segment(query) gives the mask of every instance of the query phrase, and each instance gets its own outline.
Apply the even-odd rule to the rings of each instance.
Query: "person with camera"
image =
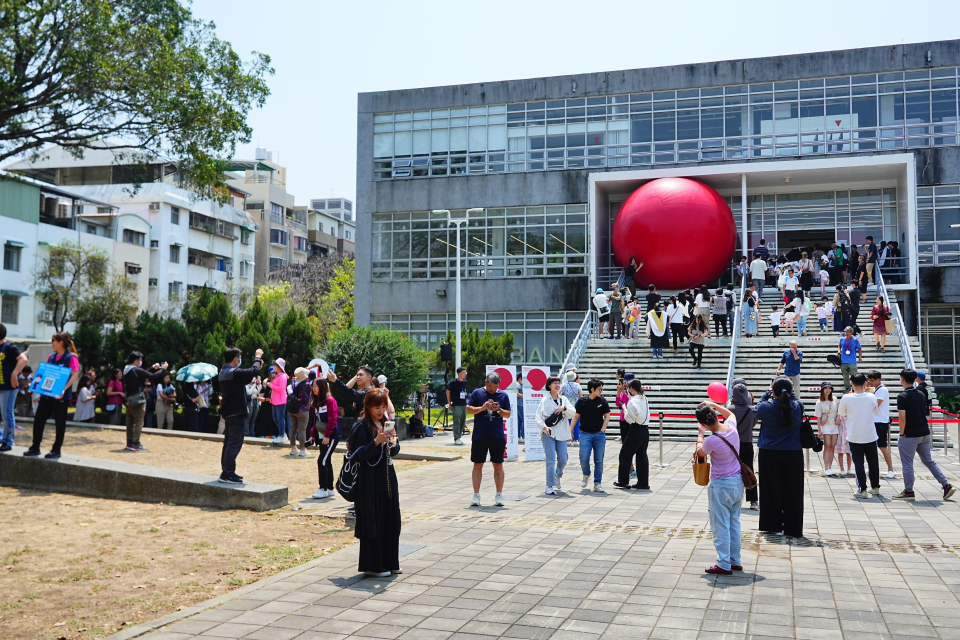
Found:
[[[446,390],[447,408],[452,410],[454,445],[463,446],[462,436],[466,429],[466,420],[467,390],[465,379],[467,375],[467,370],[463,367],[458,367],[456,371],[456,378],[449,383]]]
[[[544,448],[546,464],[546,478],[545,493],[552,496],[561,489],[561,480],[568,457],[567,445],[572,436],[569,420],[576,415],[574,407],[566,397],[560,393],[561,383],[559,376],[550,376],[546,382],[547,395],[543,398],[536,413],[536,423],[540,431],[540,437]]]
[[[497,373],[492,372],[486,375],[483,388],[476,389],[471,395],[467,404],[466,412],[474,416],[474,425],[470,458],[473,465],[472,479],[474,491],[471,506],[481,506],[480,491],[483,467],[488,457],[493,467],[496,491],[494,504],[499,507],[504,505],[502,493],[504,478],[503,464],[506,446],[506,438],[503,421],[511,416],[510,401],[506,393],[498,389],[501,379]]]
[[[224,419],[224,435],[221,459],[222,472],[219,479],[220,483],[238,484],[244,480],[236,474],[236,459],[243,445],[248,416],[247,385],[258,376],[262,365],[263,349],[257,349],[251,368],[239,369],[242,362],[242,353],[240,349],[234,347],[224,350],[224,363],[218,376],[221,393],[221,414]]]
[[[649,463],[647,455],[647,447],[649,443],[649,419],[650,415],[649,402],[645,396],[641,382],[630,373],[625,375],[622,384],[627,391],[628,400],[624,406],[621,421],[622,444],[619,458],[618,479],[613,485],[619,488],[628,488],[632,464],[635,460],[637,483],[632,488],[643,490],[649,490]]]
[[[128,357],[128,362],[124,369],[122,378],[123,386],[124,400],[127,410],[126,415],[127,451],[138,452],[147,450],[139,443],[144,423],[146,410],[146,396],[144,392],[144,381],[149,380],[153,383],[160,383],[166,375],[168,366],[166,362],[152,365],[149,370],[142,368],[143,354],[138,351],[132,351]]]

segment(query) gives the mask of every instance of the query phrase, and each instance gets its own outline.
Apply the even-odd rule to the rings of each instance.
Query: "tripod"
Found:
[[[444,405],[432,425],[435,429],[437,425],[442,423],[442,427],[444,431],[447,429],[448,423],[448,409]]]

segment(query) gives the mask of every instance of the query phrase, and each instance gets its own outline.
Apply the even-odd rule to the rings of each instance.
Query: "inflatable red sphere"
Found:
[[[736,227],[731,210],[722,197],[709,186],[687,178],[660,178],[645,184],[632,193],[621,206],[614,221],[612,239],[614,254],[620,264],[626,266],[633,255],[644,265],[635,275],[635,282],[643,288],[652,283],[662,289],[687,289],[714,282],[727,270],[736,247]],[[597,283],[606,288],[610,283]]]

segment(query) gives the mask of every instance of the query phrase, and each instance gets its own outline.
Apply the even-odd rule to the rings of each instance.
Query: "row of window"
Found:
[[[470,213],[468,222],[459,232],[461,275],[467,278],[583,275],[586,271],[588,228],[586,221],[586,204],[527,207],[493,208]],[[371,245],[372,249],[372,279],[377,280],[443,279],[457,276],[457,229],[449,224],[445,213],[419,212],[373,214]],[[466,218],[466,210],[456,210],[450,212],[453,219]]]
[[[929,305],[921,304],[921,346],[929,367],[928,378],[935,385],[960,385],[960,340],[957,336],[960,331],[960,305]]]
[[[911,72],[661,92],[375,115],[374,150],[376,179],[647,164],[835,153],[957,144],[957,90],[956,67]]]
[[[949,184],[933,187],[920,187],[917,191],[918,242],[918,259],[920,265],[956,264],[960,262],[960,184]]]

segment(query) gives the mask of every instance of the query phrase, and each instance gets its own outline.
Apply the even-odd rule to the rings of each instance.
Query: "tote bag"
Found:
[[[694,479],[697,485],[702,486],[708,486],[710,477],[710,464],[707,460],[706,456],[698,458],[695,451],[692,460],[693,471]]]

